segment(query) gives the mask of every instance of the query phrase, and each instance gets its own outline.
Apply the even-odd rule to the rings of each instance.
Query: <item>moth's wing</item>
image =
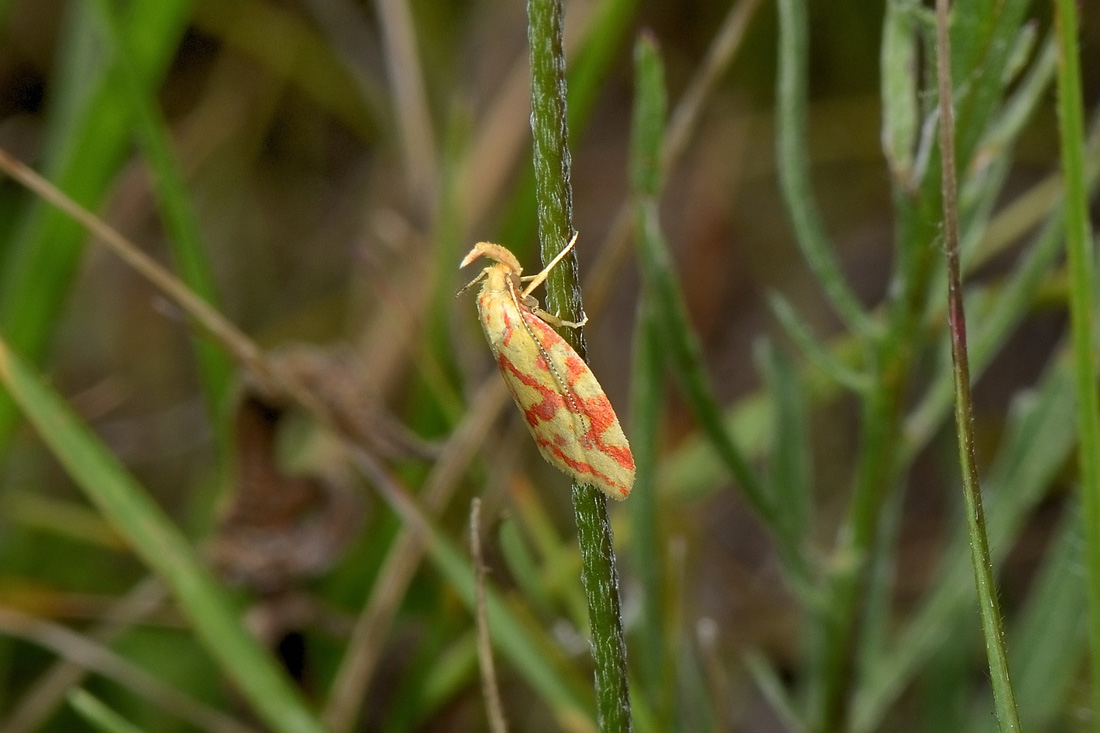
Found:
[[[612,498],[623,499],[629,494],[634,480],[634,461],[626,438],[610,403],[592,372],[576,352],[548,325],[522,303],[517,304],[507,292],[487,294],[491,300],[479,303],[484,326],[501,372],[543,457],[564,472],[581,482],[595,485]]]

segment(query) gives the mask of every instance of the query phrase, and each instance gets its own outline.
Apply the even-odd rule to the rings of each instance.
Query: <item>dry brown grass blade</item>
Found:
[[[433,220],[437,201],[437,178],[438,164],[435,141],[416,41],[416,35],[410,10],[405,0],[376,0],[391,92],[396,102],[396,118],[394,122],[401,144],[406,174],[417,211],[427,215],[429,220]]]
[[[72,661],[60,660],[39,677],[13,708],[7,718],[0,722],[0,729],[8,733],[31,733],[41,727],[73,687],[77,686],[88,672],[87,668]],[[101,622],[91,629],[88,636],[97,642],[108,643],[134,624],[159,609],[166,598],[166,591],[162,583],[155,577],[149,577],[139,583],[104,614]]]
[[[477,647],[482,680],[482,688],[485,701],[490,730],[494,733],[506,733],[507,727],[497,681],[485,604],[485,581],[486,569],[482,555],[480,539],[480,499],[476,497],[472,500],[470,516],[470,538],[471,554],[475,570],[476,596]]]
[[[263,352],[250,338],[171,273],[116,230],[72,200],[40,175],[4,150],[0,148],[0,168],[29,189],[70,216],[84,227],[99,241],[161,291],[227,350],[229,354],[251,374],[261,389],[275,395],[284,395],[316,419],[350,440],[355,441],[355,416],[342,413],[339,405],[333,405],[323,400],[285,372],[273,369]]]
[[[478,133],[470,149],[466,165],[459,177],[455,210],[462,220],[459,230],[465,232],[469,227],[477,225],[497,200],[530,140],[530,75],[528,55],[525,47],[512,64],[506,77],[478,124]],[[573,2],[568,7],[564,49],[567,59],[573,59],[580,47],[580,43],[588,34],[594,15],[589,4]]]
[[[355,721],[381,654],[387,630],[424,555],[425,546],[420,532],[406,524],[391,546],[368,600],[357,621],[340,667],[335,677],[323,716],[325,723],[338,733],[349,730]],[[449,501],[459,481],[485,439],[499,412],[509,401],[503,382],[493,374],[483,385],[473,402],[474,406],[451,436],[427,480],[422,495],[422,510],[435,515],[441,513]]]

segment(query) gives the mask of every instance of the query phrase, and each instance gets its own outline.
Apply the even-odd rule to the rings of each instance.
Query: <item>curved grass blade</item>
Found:
[[[142,733],[142,729],[131,723],[99,699],[81,688],[76,688],[69,694],[68,701],[75,711],[91,726],[102,733]]]

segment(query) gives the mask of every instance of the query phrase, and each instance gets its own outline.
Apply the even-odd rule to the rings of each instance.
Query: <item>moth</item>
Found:
[[[483,257],[493,262],[462,290],[483,282],[476,302],[481,323],[502,376],[529,429],[541,454],[547,461],[577,481],[595,486],[613,499],[622,500],[630,494],[636,469],[630,447],[608,398],[589,367],[574,349],[554,331],[551,324],[578,327],[584,324],[565,321],[541,309],[531,293],[576,243],[576,234],[570,242],[537,276],[521,277],[522,268],[514,254],[502,245],[479,241],[461,262],[460,269]]]

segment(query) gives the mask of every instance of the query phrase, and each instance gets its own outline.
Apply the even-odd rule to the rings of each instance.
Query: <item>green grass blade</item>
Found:
[[[202,299],[217,308],[219,301],[214,276],[203,245],[198,219],[190,200],[180,167],[173,154],[167,125],[154,104],[154,96],[142,86],[128,38],[122,30],[111,0],[96,0],[94,7],[114,53],[116,74],[122,77],[121,88],[127,92],[124,98],[136,127],[140,143],[151,171],[154,192],[162,210],[169,233],[169,244],[183,282]],[[233,366],[228,355],[211,342],[200,337],[196,343],[197,356],[212,424],[218,427],[220,446],[226,446],[228,436],[225,430],[225,402],[228,397]]]
[[[636,466],[636,481],[631,500],[632,545],[636,571],[643,588],[642,620],[639,636],[640,668],[644,693],[665,728],[670,727],[672,666],[665,650],[666,630],[663,610],[666,600],[658,511],[657,480],[659,428],[661,423],[663,387],[658,308],[649,289],[644,289],[637,309],[632,394],[632,445]],[[636,41],[634,51],[635,91],[630,152],[631,192],[640,206],[659,194],[661,186],[661,151],[664,139],[666,102],[663,66],[654,40],[644,34]]]
[[[80,714],[89,725],[102,733],[141,733],[142,729],[131,723],[100,700],[83,689],[77,688],[68,695],[68,701],[75,711]]]
[[[959,249],[959,224],[953,92],[951,76],[948,20],[950,0],[937,0],[937,75],[940,117],[939,135],[942,165],[943,234],[947,265],[949,332],[954,370],[956,430],[962,486],[975,585],[994,699],[994,708],[1002,731],[1017,731],[1021,729],[1008,663],[1003,621],[987,533],[974,433],[974,407],[972,402],[970,363]]]
[[[768,300],[773,313],[791,338],[801,350],[807,359],[815,365],[819,371],[851,391],[858,393],[865,393],[871,385],[867,375],[857,372],[835,358],[825,347],[814,338],[805,321],[786,298],[777,293],[770,293]]]
[[[738,483],[753,507],[769,526],[778,527],[775,507],[740,448],[733,440],[724,423],[722,413],[705,368],[701,346],[688,318],[681,291],[678,285],[664,238],[660,230],[655,202],[648,202],[642,205],[637,239],[644,286],[650,289],[658,312],[663,346],[672,371],[676,376],[706,438],[712,443],[719,458]]]
[[[768,393],[774,401],[774,430],[771,448],[771,493],[777,505],[783,507],[781,518],[785,526],[784,535],[791,537],[805,537],[810,527],[813,495],[812,468],[813,452],[810,442],[807,406],[801,379],[794,364],[780,351],[769,343],[763,342],[757,350],[758,370],[763,374]]]
[[[129,137],[126,91],[111,83],[110,71],[85,57],[66,60],[60,65],[71,75],[57,84],[64,92],[54,109],[46,145],[46,176],[78,203],[95,210],[121,165]],[[12,345],[34,363],[40,360],[46,349],[57,316],[81,257],[84,230],[66,215],[39,200],[33,200],[20,222],[15,240],[6,250],[0,289],[0,325]],[[147,91],[161,77],[185,28],[191,0],[163,0],[130,4],[123,25],[134,53],[133,60]],[[93,40],[95,25],[85,13],[90,12],[86,3],[71,4],[68,32],[85,39],[85,46]],[[0,454],[5,450],[18,414],[9,397],[0,394]]]
[[[1056,34],[1058,50],[1058,110],[1062,172],[1066,189],[1066,243],[1070,282],[1069,303],[1077,396],[1078,450],[1086,547],[1085,562],[1089,603],[1092,698],[1093,711],[1100,711],[1100,404],[1096,382],[1097,370],[1094,330],[1095,326],[1093,244],[1090,231],[1089,206],[1086,185],[1083,111],[1078,48],[1078,27],[1076,6],[1073,0],[1059,0],[1055,7]]]
[[[632,20],[639,0],[604,0],[595,11],[596,18],[575,62],[567,68],[568,126],[571,143],[583,134],[616,57],[615,52],[621,45],[632,27]],[[505,213],[499,226],[498,241],[510,243],[522,261],[524,249],[534,237],[535,211],[535,179],[534,168],[526,163],[517,184],[513,187],[509,202],[504,206]]]
[[[809,68],[807,14],[805,0],[778,0],[780,35],[778,47],[777,118],[778,129],[777,154],[780,182],[785,204],[803,255],[834,309],[855,333],[871,333],[871,325],[859,301],[848,284],[815,204],[810,180],[809,165],[811,159],[807,145],[807,80]]]
[[[913,4],[902,0],[888,0],[886,4],[881,51],[881,95],[883,106],[882,142],[885,155],[897,184],[907,189],[912,183],[914,158],[919,131],[917,43],[915,9]]]
[[[275,731],[321,731],[322,729],[276,663],[244,630],[236,612],[187,540],[104,446],[85,428],[56,394],[45,386],[24,360],[12,351],[6,341],[0,341],[0,380],[65,469],[133,547],[136,553],[163,578],[204,647],[252,704],[258,715]]]

